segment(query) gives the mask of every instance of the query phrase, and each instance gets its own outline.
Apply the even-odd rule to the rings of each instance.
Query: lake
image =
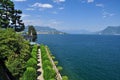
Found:
[[[59,66],[60,64],[63,68],[62,75],[67,75],[69,78],[69,80],[120,80],[120,36],[101,35],[38,35],[38,43],[43,43],[46,45],[48,45],[52,53],[56,58],[59,62]]]

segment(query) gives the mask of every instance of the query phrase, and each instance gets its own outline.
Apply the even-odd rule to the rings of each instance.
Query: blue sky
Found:
[[[23,11],[22,18],[26,26],[27,25],[34,25],[45,26],[49,26],[53,28],[55,28],[59,30],[63,30],[63,31],[76,33],[80,31],[81,30],[98,31],[103,29],[108,26],[119,26],[120,24],[120,4],[120,0],[11,0],[15,2],[15,6],[17,9],[21,9]]]

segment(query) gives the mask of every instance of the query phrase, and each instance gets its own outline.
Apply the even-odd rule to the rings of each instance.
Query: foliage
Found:
[[[47,45],[46,48],[47,48],[49,53],[51,56],[53,60],[55,60],[55,58],[48,47]],[[41,49],[44,49],[42,50],[44,54],[43,57],[44,59],[46,56],[45,57],[46,50],[45,52],[45,47],[46,46],[42,45]],[[60,66],[57,66],[57,69],[60,71],[64,69]],[[67,76],[63,76],[62,79],[63,80],[68,80],[68,77]],[[56,65],[58,65],[58,61],[54,61],[55,64]],[[44,65],[46,65],[45,62],[45,60],[43,66],[46,67],[48,67]],[[48,73],[47,75],[45,74],[46,75],[45,78],[48,74],[49,75]],[[48,60],[50,61],[49,58]],[[47,59],[48,58],[46,58],[46,59]],[[47,63],[48,63],[48,62],[47,61]],[[51,65],[51,67],[52,67],[52,66]],[[45,67],[45,69],[46,69],[46,68]],[[53,71],[53,73],[54,73],[54,72]],[[56,74],[56,73],[55,72],[55,74]],[[47,79],[47,78],[46,77],[46,79]],[[53,80],[54,80],[54,79],[53,78]]]
[[[34,59],[37,59],[37,53],[36,52],[32,50],[31,55]]]
[[[13,57],[14,56],[10,56],[8,59],[8,61],[6,61],[6,65],[9,70],[16,79],[18,79],[21,75],[22,77],[22,75],[24,71],[25,66],[24,63],[19,60],[19,58],[12,59]]]
[[[31,57],[32,57],[37,60],[37,45],[34,45],[31,53]]]
[[[27,63],[26,63],[26,68],[27,70],[24,73],[23,77],[20,78],[20,80],[36,80],[36,77],[37,77],[37,72],[36,72],[36,69],[37,69],[37,57],[36,56],[37,56],[37,48],[39,47],[36,45],[33,46],[31,55],[28,61],[27,61]],[[33,73],[31,74],[31,73]],[[32,74],[33,74],[33,75]]]
[[[17,34],[16,33],[13,29],[7,28],[9,29],[5,29],[7,30],[0,29],[0,46],[1,44],[0,49],[0,61],[1,59],[4,63],[5,61],[5,64],[8,69],[16,79],[17,80],[18,80],[20,76],[22,76],[23,73],[25,69],[25,65],[27,60],[28,60],[30,56],[29,47],[29,42],[25,41],[21,35]]]
[[[26,66],[27,67],[32,67],[36,69],[37,67],[37,61],[33,58],[31,58],[27,61]]]
[[[50,61],[49,60],[45,60],[43,64],[44,68],[43,66],[44,69],[48,66],[52,67],[52,65]]]
[[[57,67],[59,71],[63,70],[64,69],[60,66]]]
[[[52,70],[54,69],[49,66],[47,66],[46,68],[45,66],[44,73],[44,79],[47,80],[51,79],[55,79],[56,73],[55,75],[55,70]]]
[[[32,37],[32,40],[31,41],[35,42],[37,38],[37,33],[34,27],[35,26],[30,25],[29,27],[28,25],[28,35]]]
[[[34,45],[33,48],[36,52],[38,48],[38,45]]]
[[[24,38],[20,35],[15,33],[13,29],[7,28],[9,29],[4,30],[0,29],[0,35],[1,33],[0,38],[0,46],[1,44],[0,49],[0,57],[3,58],[10,56],[11,56],[11,53],[13,53],[17,55],[20,55],[21,58],[22,56],[24,59],[24,55],[27,59],[29,55],[28,56],[29,50],[29,43],[23,39]],[[19,54],[23,54],[21,55]]]
[[[53,68],[52,63],[50,61],[50,59],[49,59],[45,49],[45,46],[43,45],[41,45],[41,50],[42,62],[43,66],[42,64],[43,68],[43,72],[44,71],[43,75],[45,80],[55,80],[56,73],[54,69]]]
[[[25,27],[23,22],[22,22],[20,14],[22,14],[22,11],[20,10],[15,9],[14,7],[14,3],[10,0],[0,0],[0,26],[3,28],[13,28],[14,30],[19,32],[20,31],[24,30]]]
[[[22,80],[36,80],[37,76],[36,71],[36,69],[32,67],[27,67],[27,69],[24,74]]]
[[[58,65],[58,61],[54,61],[55,65]]]
[[[62,80],[69,80],[67,76],[62,76]]]
[[[16,33],[15,31],[19,32],[20,31],[24,30],[25,27],[23,21],[22,23],[21,17],[22,11],[20,10],[15,9],[14,7],[14,3],[10,0],[0,0],[0,46],[1,44],[0,49],[0,60],[5,66],[6,67],[7,67],[10,72],[15,78],[15,80],[17,80],[21,79],[26,68],[26,63],[28,60],[27,66],[30,66],[37,67],[32,65],[35,64],[37,64],[37,61],[32,59],[29,59],[31,55],[30,54],[30,49],[29,42],[24,39],[21,35]],[[26,72],[25,73],[25,74],[30,71],[32,71],[31,74],[33,71],[33,75],[34,76],[33,79],[31,77],[31,80],[32,80],[36,80],[36,76],[36,74],[35,75],[34,73],[36,73],[36,70],[33,69],[35,68],[27,68]],[[33,50],[34,56],[37,54],[36,50]],[[25,78],[24,80],[30,80]],[[35,48],[36,49],[36,45]],[[31,63],[33,64],[30,64]]]
[[[51,55],[53,56],[51,56],[54,61],[55,57],[56,56]]]

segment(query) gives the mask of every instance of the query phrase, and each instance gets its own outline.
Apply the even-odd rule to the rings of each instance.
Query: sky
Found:
[[[120,26],[120,0],[12,0],[15,4],[15,8],[18,9],[22,10],[22,18],[25,24],[26,25],[43,26],[50,26],[50,27],[70,33],[79,33],[79,31],[83,30],[87,30],[92,32],[99,31],[107,27],[108,26]]]

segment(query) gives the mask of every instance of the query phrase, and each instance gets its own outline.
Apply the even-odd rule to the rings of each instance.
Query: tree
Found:
[[[12,28],[16,31],[18,32],[24,30],[25,26],[24,27],[24,23],[22,23],[21,16],[19,15],[23,13],[22,12],[21,10],[16,10],[14,7],[14,3],[10,0],[0,0],[0,26],[3,28]]]
[[[30,49],[29,44],[29,42],[25,41],[25,40],[21,35],[17,34],[16,33],[13,29],[8,28],[4,30],[0,29],[0,46],[1,44],[0,49],[0,61],[4,62],[5,65],[12,74],[16,79],[16,80],[20,79],[18,78],[21,77],[26,67],[25,64],[26,66],[26,62],[29,58],[30,54],[29,49]]]
[[[14,5],[12,1],[8,0],[1,0],[0,3],[0,16],[1,14],[0,18],[1,22],[0,25],[5,28],[9,27],[10,21],[11,11],[14,10]]]
[[[26,41],[24,39],[21,35],[14,33],[16,32],[12,29],[9,28],[5,30],[0,30],[0,35],[1,33],[0,38],[0,46],[1,44],[0,49],[0,56],[2,56],[4,58],[10,55],[10,53],[21,54],[22,52],[26,52],[25,51],[28,53],[27,51],[26,51],[24,47],[27,47],[25,48],[29,50],[29,45],[27,44],[30,44]],[[24,51],[23,50],[24,48]]]
[[[20,14],[22,14],[22,11],[20,10],[14,10],[14,15],[12,15],[12,20],[11,27],[14,27],[16,29],[14,30],[18,32],[24,30],[25,27],[23,22],[22,24],[22,20],[19,18],[21,18]]]
[[[27,26],[29,27],[28,30],[28,34],[31,38],[31,41],[35,42],[37,38],[37,33],[34,27],[35,26],[29,25],[31,26]]]

